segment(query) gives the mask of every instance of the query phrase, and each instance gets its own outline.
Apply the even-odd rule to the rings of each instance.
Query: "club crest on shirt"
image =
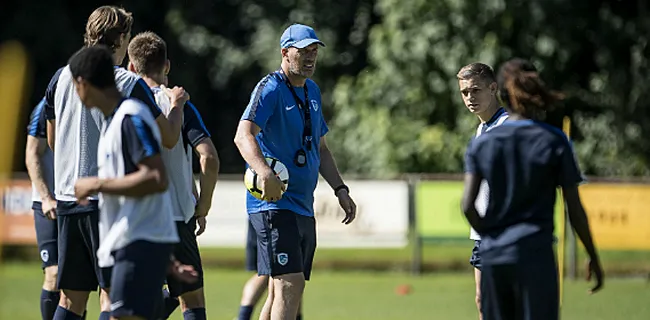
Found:
[[[312,99],[310,102],[311,102],[312,108],[314,111],[318,111],[319,107],[319,105],[317,101],[317,100]]]
[[[42,250],[40,253],[41,258],[43,262],[48,262],[49,260],[49,252],[46,250]]]
[[[286,253],[280,253],[278,254],[277,255],[277,260],[280,265],[285,266],[288,262],[289,261],[288,254]]]

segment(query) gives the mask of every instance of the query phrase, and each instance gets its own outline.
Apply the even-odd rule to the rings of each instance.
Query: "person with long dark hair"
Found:
[[[541,79],[539,73],[530,68],[531,63],[521,59],[514,59],[507,62],[500,68],[498,76],[499,96],[509,115],[508,120],[488,133],[478,137],[470,143],[465,158],[465,186],[462,201],[462,209],[468,221],[481,237],[482,276],[481,281],[482,302],[481,306],[484,320],[507,320],[511,319],[542,320],[559,319],[559,291],[557,263],[553,249],[554,209],[556,198],[556,188],[560,187],[566,203],[571,224],[586,249],[589,259],[587,274],[589,280],[593,274],[596,284],[590,291],[594,293],[603,287],[603,272],[596,249],[593,243],[588,221],[578,190],[578,185],[584,181],[574,155],[571,144],[563,132],[541,121],[561,98],[562,94],[549,90]],[[490,194],[485,216],[481,218],[474,205],[483,179],[490,185]]]

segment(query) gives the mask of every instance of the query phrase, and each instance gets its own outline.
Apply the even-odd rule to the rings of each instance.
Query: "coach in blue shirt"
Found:
[[[251,95],[249,103],[238,126],[235,142],[246,163],[260,175],[263,201],[247,195],[247,210],[258,237],[258,274],[272,276],[269,299],[262,312],[269,315],[271,319],[295,319],[304,288],[305,280],[309,280],[316,243],[316,234],[313,204],[313,194],[318,182],[319,172],[333,189],[346,215],[342,223],[349,224],[354,220],[357,207],[349,195],[349,188],[344,184],[325,139],[328,128],[323,118],[320,88],[309,78],[314,74],[319,46],[326,46],[318,39],[312,27],[295,24],[285,30],[280,41],[282,60],[280,69],[264,77],[257,85]],[[289,188],[282,194],[283,185],[264,160],[265,156],[279,159],[289,169]]]

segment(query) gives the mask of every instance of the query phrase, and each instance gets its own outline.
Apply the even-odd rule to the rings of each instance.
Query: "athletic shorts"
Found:
[[[552,246],[548,246],[548,248],[536,251],[531,259],[527,258],[515,263],[494,265],[483,262],[481,280],[481,306],[484,320],[513,320],[517,319],[538,320],[559,320],[559,296],[558,273]]]
[[[57,285],[58,289],[63,289],[81,291],[96,291],[98,286],[102,288],[110,288],[110,278],[111,272],[110,268],[99,268],[96,253],[99,247],[99,212],[96,201],[92,201],[90,205],[81,205],[73,201],[57,201],[58,243],[58,274]]]
[[[36,233],[38,248],[42,262],[42,268],[44,269],[48,267],[58,265],[58,249],[57,245],[58,231],[57,220],[49,220],[44,214],[42,210],[42,203],[40,202],[34,201],[32,207],[34,214],[34,222]]]
[[[181,241],[173,246],[173,253],[175,257],[181,264],[190,265],[194,267],[198,274],[198,280],[194,283],[184,283],[171,276],[167,276],[167,283],[170,294],[173,297],[178,297],[185,293],[197,290],[204,286],[204,279],[201,258],[196,235],[197,222],[195,217],[192,217],[188,223],[181,221],[176,221],[177,230],[180,240]]]
[[[310,279],[311,270],[316,247],[316,229],[315,218],[297,214],[288,210],[270,210],[257,213],[249,214],[249,220],[257,233],[257,265],[258,275],[280,276],[281,275],[302,272],[306,280]]]
[[[249,219],[248,224],[247,237],[246,248],[245,267],[247,271],[257,271],[257,237],[255,229],[252,225],[251,221]]]
[[[112,270],[112,281],[110,294],[111,304],[111,316],[118,318],[128,316],[137,316],[146,319],[153,319],[160,314],[163,302],[163,293],[161,289],[165,281],[169,264],[169,259],[173,245],[168,243],[155,243],[141,240],[132,242],[125,247],[112,253],[115,261]]]

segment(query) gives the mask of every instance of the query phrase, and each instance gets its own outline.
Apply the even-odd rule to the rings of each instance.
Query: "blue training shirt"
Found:
[[[307,164],[303,167],[296,166],[294,162],[296,153],[303,147],[304,114],[279,72],[275,72],[263,78],[257,85],[251,95],[249,103],[240,120],[250,120],[262,129],[256,137],[264,156],[276,158],[287,167],[289,174],[288,188],[281,199],[275,203],[256,199],[248,192],[247,197],[247,210],[249,214],[269,210],[289,210],[295,213],[307,216],[314,216],[313,206],[314,198],[313,194],[319,179],[320,155],[320,138],[328,132],[328,128],[322,114],[320,89],[313,80],[307,79],[306,83],[309,102],[305,105],[310,108],[312,127],[312,146],[311,151],[305,150],[307,154]],[[299,99],[304,100],[304,87],[293,87]]]
[[[140,115],[125,115],[121,125],[122,135],[122,153],[125,169],[125,175],[138,171],[138,164],[146,158],[156,155],[160,153],[160,148],[157,143],[151,128],[147,125]]]
[[[565,187],[574,186],[584,181],[574,155],[571,144],[563,132],[546,124],[529,120],[507,120],[502,125],[493,128],[486,134],[479,136],[470,143],[465,158],[466,172],[475,174],[486,180],[490,187],[489,201],[485,216],[482,220],[483,228],[479,233],[482,239],[481,252],[483,264],[515,263],[528,254],[534,255],[535,248],[553,244],[554,215],[557,187]]]
[[[33,110],[30,116],[30,120],[27,129],[27,135],[42,139],[47,139],[46,112],[46,100],[44,97]],[[54,192],[54,158],[53,153],[47,145],[40,159],[43,178],[50,192]],[[37,208],[40,210],[41,197],[34,184],[32,184],[32,193],[33,209]]]
[[[30,117],[30,121],[27,128],[27,134],[34,137],[43,139],[47,138],[47,130],[45,113],[46,105],[46,100],[47,99],[43,98],[32,111]]]

